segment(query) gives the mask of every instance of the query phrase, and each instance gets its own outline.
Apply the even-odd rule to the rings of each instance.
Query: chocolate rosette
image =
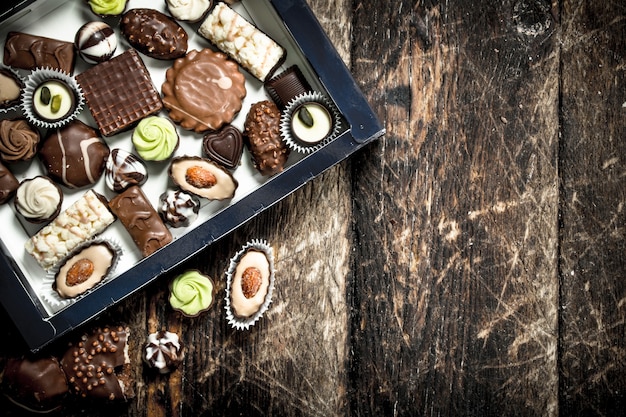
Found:
[[[26,85],[22,94],[21,108],[24,114],[31,124],[46,129],[58,129],[77,117],[84,105],[84,98],[82,90],[75,78],[59,70],[48,68],[44,69],[37,69],[32,72],[26,81]]]
[[[225,301],[226,318],[229,324],[237,330],[247,330],[260,319],[268,308],[272,300],[275,278],[275,274],[273,250],[265,240],[259,240],[255,239],[245,244],[231,259],[226,274],[227,283]]]
[[[337,137],[341,127],[339,112],[329,99],[318,92],[308,92],[299,95],[289,102],[281,116],[280,127],[281,135],[287,147],[294,151],[305,154],[310,154],[320,149]]]
[[[169,286],[170,292],[169,301],[172,308],[187,317],[195,317],[208,310],[212,307],[215,301],[215,287],[212,279],[208,276],[203,274],[197,270],[193,269],[185,272],[173,279]]]

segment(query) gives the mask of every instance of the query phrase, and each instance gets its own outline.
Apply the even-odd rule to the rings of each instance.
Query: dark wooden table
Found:
[[[136,397],[125,405],[68,404],[65,416],[187,416],[234,415],[325,416],[498,416],[619,415],[626,402],[626,5],[621,1],[465,0],[436,1],[310,0],[314,10],[388,131],[384,138],[322,176],[106,314],[100,321],[128,324],[137,338],[131,349],[136,377]],[[230,256],[248,239],[265,238],[276,248],[278,280],[272,306],[252,332],[231,331],[223,316],[224,271]],[[195,267],[217,278],[221,301],[208,314],[185,320],[168,308],[167,283],[176,272]],[[138,346],[148,331],[163,327],[179,332],[189,349],[183,366],[169,376],[157,377],[142,368]],[[2,358],[20,353],[15,331],[7,322],[0,333]],[[22,415],[4,405],[5,415]]]

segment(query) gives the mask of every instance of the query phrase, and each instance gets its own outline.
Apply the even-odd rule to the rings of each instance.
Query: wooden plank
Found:
[[[563,135],[560,165],[562,189],[561,276],[562,285],[561,356],[560,366],[563,415],[621,415],[626,404],[626,343],[624,338],[626,317],[625,251],[626,217],[624,206],[626,199],[626,141],[625,96],[626,74],[626,10],[623,3],[563,1],[562,16],[563,25],[562,58],[562,116]]]
[[[356,234],[354,276],[349,298],[356,311],[352,322],[351,411],[356,415],[557,415],[557,326],[558,276],[554,260],[557,254],[558,178],[557,174],[559,55],[551,11],[537,2],[386,2],[363,0],[355,3],[353,72],[386,124],[388,133],[381,143],[365,152],[353,162],[355,230]]]

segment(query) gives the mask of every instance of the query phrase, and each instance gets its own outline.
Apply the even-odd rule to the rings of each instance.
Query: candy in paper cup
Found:
[[[341,127],[341,123],[339,113],[335,106],[325,96],[318,92],[307,92],[297,96],[288,103],[281,117],[280,126],[281,135],[286,144],[290,149],[303,154],[309,154],[318,150],[336,138]]]
[[[0,92],[2,92],[2,96],[0,98],[0,114],[9,112],[19,108],[21,101],[21,96],[26,84],[25,85],[25,80],[17,71],[12,68],[0,63],[0,82],[3,84],[0,87]]]
[[[225,299],[226,318],[229,324],[237,330],[247,330],[261,318],[271,303],[274,288],[275,274],[273,250],[265,240],[252,240],[231,258],[226,274],[227,284]]]
[[[47,129],[58,129],[77,117],[84,105],[84,96],[81,88],[75,78],[59,70],[50,68],[35,69],[26,80],[26,85],[22,94],[21,107],[25,116],[33,125]]]
[[[74,302],[110,280],[122,254],[121,246],[115,241],[111,239],[95,238],[81,244],[49,270],[42,283],[41,298],[49,304],[54,311],[58,311]],[[82,253],[86,256],[79,259],[83,259],[92,256],[95,260],[93,262],[94,272],[103,278],[89,282],[89,280],[61,289],[57,280],[57,276],[66,265],[70,267],[76,263],[68,264],[73,258]],[[98,252],[100,247],[104,247],[111,255],[110,261],[104,254],[104,252]],[[87,250],[96,250],[93,252],[83,252]],[[98,249],[89,249],[97,247]],[[101,265],[98,261],[102,261]]]

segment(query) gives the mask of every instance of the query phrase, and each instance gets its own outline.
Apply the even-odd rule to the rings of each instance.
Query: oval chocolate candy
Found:
[[[123,15],[120,23],[121,33],[133,47],[142,53],[152,58],[166,60],[179,58],[186,54],[188,46],[188,35],[184,29],[173,19],[157,10],[145,8],[136,8],[128,11]]]

